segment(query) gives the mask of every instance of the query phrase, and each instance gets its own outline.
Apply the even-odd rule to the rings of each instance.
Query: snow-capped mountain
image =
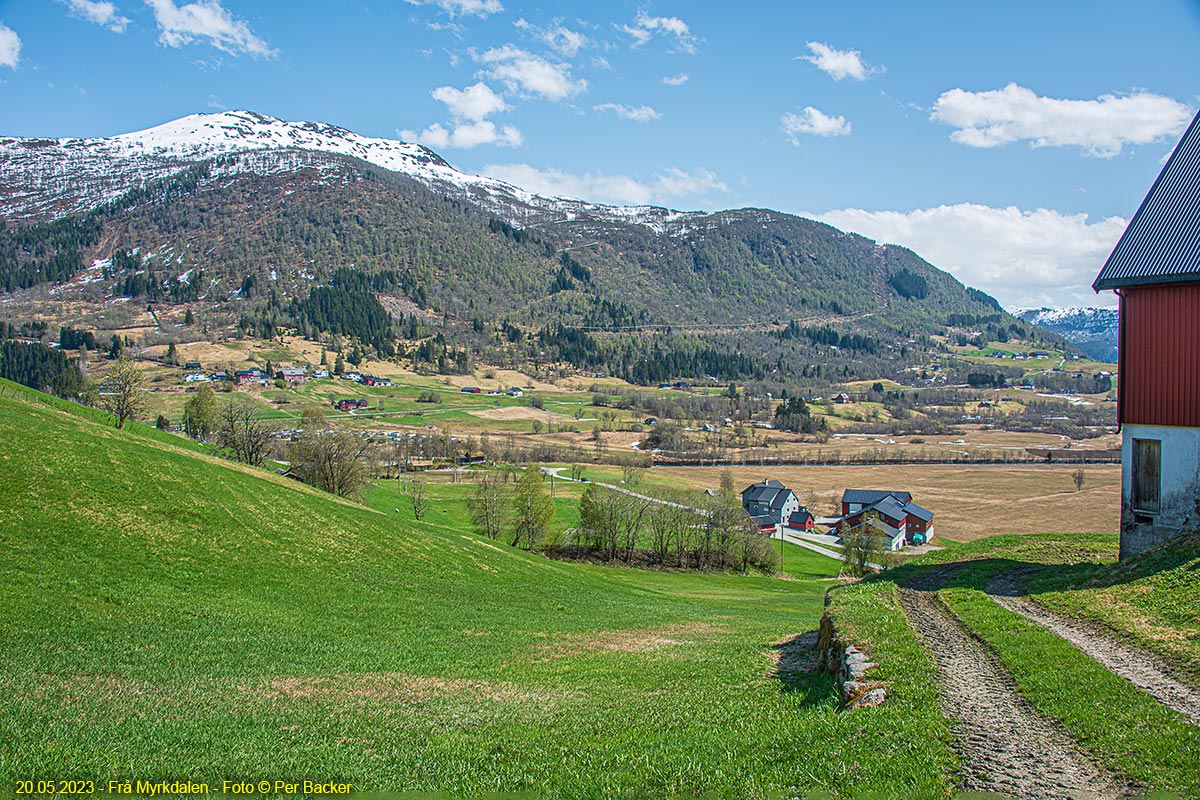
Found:
[[[324,153],[356,158],[390,171],[407,175],[445,194],[468,200],[512,222],[547,216],[567,220],[582,215],[618,222],[644,224],[656,229],[686,215],[653,206],[617,207],[592,204],[567,198],[544,198],[499,180],[460,172],[431,150],[417,144],[388,139],[366,137],[329,124],[314,122],[290,122],[249,111],[192,115],[143,131],[96,139],[67,138],[55,139],[0,138],[0,218],[48,220],[89,210],[148,183],[180,172],[197,163],[236,154],[247,156],[217,167],[218,172],[243,171],[266,172],[318,166],[311,155]],[[265,152],[294,158],[252,158]]]
[[[1024,321],[1049,330],[1062,336],[1092,358],[1102,361],[1113,362],[1117,361],[1118,339],[1118,310],[1110,308],[1044,308],[1017,310],[1014,314]]]

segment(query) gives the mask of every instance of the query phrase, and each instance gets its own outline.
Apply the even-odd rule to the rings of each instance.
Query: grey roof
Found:
[[[876,503],[869,508],[875,510],[888,517],[895,520],[903,520],[906,515],[905,509],[905,505],[894,497],[889,495]]]
[[[1193,281],[1200,281],[1200,114],[1197,114],[1161,172],[1094,282],[1093,289],[1097,291],[1127,286]]]
[[[934,518],[934,513],[914,503],[910,502],[905,507],[905,509],[909,514],[918,518],[925,522],[929,522]]]
[[[775,525],[782,522],[783,508],[790,498],[794,498],[794,493],[777,480],[766,480],[747,487],[742,494],[742,505],[747,512],[756,518],[763,516],[769,518]]]
[[[908,503],[911,499],[911,493],[898,491],[849,489],[844,491],[841,501],[843,503],[854,503],[866,505],[870,505],[878,502],[884,498],[890,496],[902,503]]]
[[[764,515],[760,516],[752,516],[751,519],[754,523],[760,527],[779,524],[779,520],[768,515]]]
[[[807,509],[801,508],[801,509],[792,513],[789,518],[789,521],[794,521],[805,522],[810,518],[815,519],[811,513]]]
[[[790,491],[781,482],[774,480],[766,480],[747,487],[742,493],[743,504],[763,502],[769,504],[782,506],[782,499],[778,500],[781,496],[785,497]]]

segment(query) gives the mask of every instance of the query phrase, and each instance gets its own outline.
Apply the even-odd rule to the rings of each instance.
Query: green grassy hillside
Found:
[[[280,478],[9,397],[0,398],[0,610],[0,786],[21,778],[144,779],[337,779],[365,788],[442,791],[469,796],[500,790],[559,797],[686,796],[770,797],[824,787],[842,794],[870,789],[892,796],[944,796],[951,757],[944,738],[918,728],[933,715],[928,696],[863,713],[837,714],[837,696],[829,680],[775,665],[797,655],[783,643],[816,628],[834,562],[790,555],[787,569],[798,579],[653,573],[552,562],[437,524],[423,524],[330,498]]]
[[[994,654],[1021,693],[1041,714],[1058,722],[1108,773],[1143,790],[1161,790],[1185,797],[1200,796],[1200,731],[1181,714],[1175,713],[1105,668],[1070,643],[989,599],[983,590],[996,576],[1016,570],[1030,570],[1029,597],[1048,607],[1110,627],[1113,638],[1170,653],[1179,674],[1198,674],[1194,643],[1197,614],[1197,539],[1183,539],[1127,562],[1117,562],[1117,537],[1094,534],[996,536],[956,545],[857,584],[835,589],[831,594],[831,613],[845,635],[864,645],[880,666],[871,675],[894,683],[888,692],[908,697],[934,691],[924,680],[934,671],[932,661],[920,647],[897,601],[895,589],[932,567],[946,570],[946,583],[938,594],[949,610]]]
[[[1034,576],[1029,587],[1038,601],[1048,607],[1096,622],[1138,642],[1189,672],[1194,680],[1200,681],[1200,532],[1194,532],[1169,542],[1128,562],[1095,564],[1084,563],[1065,571],[1045,571]]]

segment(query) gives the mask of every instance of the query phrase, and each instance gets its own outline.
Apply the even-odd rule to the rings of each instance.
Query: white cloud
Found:
[[[152,10],[160,30],[159,43],[170,47],[178,48],[197,40],[206,40],[211,46],[230,54],[247,54],[260,57],[274,57],[279,52],[270,47],[268,43],[254,34],[246,21],[234,18],[217,0],[201,0],[176,7],[174,0],[145,0]]]
[[[565,57],[572,58],[582,49],[590,44],[590,39],[583,34],[565,27],[560,20],[555,20],[550,27],[544,28],[534,25],[523,18],[518,18],[513,25],[519,30],[544,43],[556,52]]]
[[[503,99],[484,83],[480,82],[461,90],[450,86],[436,87],[431,93],[433,98],[446,105],[454,117],[477,122],[496,112],[508,110],[508,106]]]
[[[611,112],[623,119],[639,122],[646,122],[661,118],[661,114],[651,107],[644,105],[635,107],[613,103],[604,103],[593,106],[593,110],[599,112]]]
[[[406,0],[413,5],[431,5],[436,6],[452,17],[459,16],[474,16],[484,19],[493,14],[501,13],[504,9],[500,0]]]
[[[808,61],[837,81],[848,78],[858,81],[866,80],[871,74],[878,71],[869,67],[863,62],[860,51],[852,50],[838,50],[819,42],[806,42],[812,55],[804,56],[797,56],[797,59]]]
[[[503,82],[513,91],[520,91],[541,96],[546,99],[556,102],[585,91],[588,85],[586,79],[572,80],[569,65],[551,62],[511,45],[504,46],[490,49],[480,54],[473,54],[476,61],[485,65],[487,74]]]
[[[434,123],[420,132],[408,130],[400,131],[400,137],[406,141],[416,142],[434,149],[444,149],[448,148],[467,149],[486,144],[509,147],[516,147],[522,144],[523,136],[519,130],[513,126],[507,125],[499,128],[491,121],[483,120],[476,122],[460,122],[448,128],[439,123]]]
[[[640,47],[648,43],[656,33],[674,37],[676,49],[691,54],[697,53],[697,40],[692,34],[687,23],[676,17],[658,17],[650,16],[643,10],[636,15],[633,26],[621,25],[615,27],[633,37],[632,47]]]
[[[939,95],[929,118],[957,128],[950,137],[954,142],[985,149],[1027,139],[1032,147],[1077,146],[1089,155],[1108,158],[1117,155],[1125,144],[1144,144],[1179,135],[1192,117],[1188,107],[1170,98],[1146,92],[1137,92],[1122,96],[1107,94],[1095,100],[1069,100],[1038,96],[1030,89],[1011,83],[999,90],[972,92],[957,88]]]
[[[798,114],[789,112],[782,115],[780,121],[784,130],[794,145],[799,146],[799,134],[809,134],[825,137],[849,135],[851,131],[851,125],[844,116],[830,116],[811,106],[807,106]]]
[[[21,46],[21,41],[17,33],[0,22],[0,65],[15,69],[18,64]]]
[[[894,243],[910,248],[941,269],[945,269],[965,284],[980,288],[998,298],[1006,307],[1093,304],[1099,299],[1091,293],[1090,285],[1127,225],[1121,217],[1110,217],[1091,222],[1087,214],[1065,214],[1051,209],[1024,210],[1014,207],[998,208],[975,204],[958,204],[906,212],[841,209],[813,216],[842,230],[854,231],[882,243]]]
[[[482,174],[503,180],[544,196],[569,197],[594,202],[624,205],[667,204],[679,198],[699,199],[714,192],[724,193],[728,191],[728,186],[709,170],[699,169],[690,172],[677,168],[671,168],[656,174],[648,182],[622,175],[610,175],[599,172],[577,175],[554,169],[539,169],[527,164],[491,164],[483,167]]]
[[[116,7],[112,2],[91,0],[59,0],[67,2],[72,14],[99,25],[103,26],[116,33],[124,33],[130,21],[129,19],[119,14]]]
[[[673,76],[664,76],[661,80],[662,84],[670,86],[681,86],[689,80],[689,75],[685,73],[681,73]]]

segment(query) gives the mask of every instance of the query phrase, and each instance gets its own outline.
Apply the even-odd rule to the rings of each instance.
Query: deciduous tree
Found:
[[[188,436],[201,441],[205,441],[213,434],[217,427],[217,402],[212,388],[207,385],[201,385],[195,394],[184,405],[183,427]]]
[[[117,417],[117,427],[122,428],[127,420],[136,419],[145,414],[148,404],[148,400],[144,387],[144,373],[134,362],[122,356],[118,356],[112,368],[100,383],[99,390],[100,406]]]
[[[220,445],[235,460],[255,466],[260,465],[270,451],[273,443],[275,430],[273,425],[266,421],[257,417],[253,403],[243,395],[231,399],[219,408],[217,436]]]
[[[307,430],[290,448],[290,458],[293,470],[304,482],[342,497],[358,496],[367,482],[367,470],[363,458],[369,443],[366,439],[351,433],[312,428]]]
[[[420,521],[428,506],[428,498],[424,479],[418,475],[414,475],[408,482],[408,492],[412,504],[414,516],[416,520]]]
[[[512,508],[512,488],[498,475],[489,473],[481,476],[468,502],[469,513],[474,527],[477,532],[491,539],[498,539],[507,527]]]
[[[532,550],[547,534],[555,514],[554,504],[545,487],[540,469],[532,465],[528,465],[514,487],[513,504],[513,523],[511,529],[510,542],[514,547],[523,544],[528,549]]]

